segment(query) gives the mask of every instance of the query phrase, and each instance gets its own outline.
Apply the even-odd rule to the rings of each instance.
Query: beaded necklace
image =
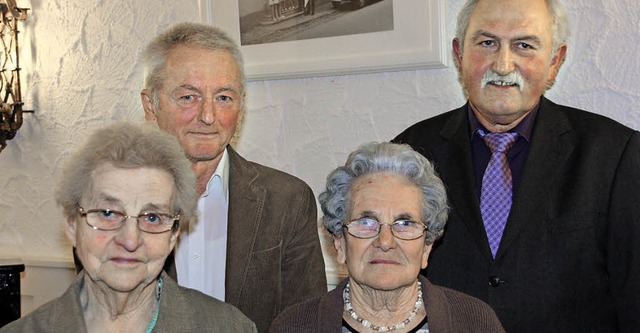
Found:
[[[418,281],[418,295],[417,300],[413,309],[409,315],[408,318],[397,324],[392,326],[378,326],[365,319],[361,318],[354,310],[350,300],[350,281],[348,281],[343,292],[344,310],[348,312],[352,318],[359,322],[362,326],[366,328],[370,328],[375,331],[378,332],[392,331],[398,329],[403,328],[414,320],[417,315],[418,311],[422,308],[423,304],[421,283],[422,282]]]
[[[156,324],[158,318],[159,312],[160,302],[160,298],[162,290],[163,281],[162,277],[159,277],[158,280],[157,284],[156,293],[157,305],[152,319],[145,332],[145,333],[149,333],[152,332]]]

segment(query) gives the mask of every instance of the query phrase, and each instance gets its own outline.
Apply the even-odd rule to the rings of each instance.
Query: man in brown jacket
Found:
[[[316,203],[311,189],[302,180],[280,171],[245,160],[229,145],[245,107],[245,82],[242,58],[238,47],[223,31],[210,26],[192,23],[180,23],[171,27],[149,43],[144,53],[145,79],[141,97],[146,119],[157,123],[160,128],[176,136],[185,150],[197,177],[199,221],[183,228],[184,232],[174,253],[175,265],[169,260],[168,271],[181,285],[196,289],[234,305],[255,322],[259,331],[265,332],[277,314],[287,307],[311,297],[326,293],[325,268],[318,236]]]

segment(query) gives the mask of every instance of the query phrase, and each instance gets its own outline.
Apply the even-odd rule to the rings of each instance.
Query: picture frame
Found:
[[[241,46],[245,64],[245,74],[248,81],[349,74],[448,67],[448,60],[446,42],[446,0],[381,0],[393,2],[393,15],[394,29],[390,31],[261,44],[247,45]],[[229,33],[239,43],[241,39],[238,0],[200,0],[200,15],[203,22],[217,26]]]

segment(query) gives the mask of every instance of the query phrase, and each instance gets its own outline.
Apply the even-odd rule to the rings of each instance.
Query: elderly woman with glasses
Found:
[[[346,265],[349,276],[332,291],[324,296],[312,299],[285,310],[272,324],[270,332],[382,332],[386,331],[407,332],[505,332],[493,310],[482,301],[456,291],[433,285],[425,278],[419,275],[421,269],[426,268],[430,251],[435,240],[442,235],[448,212],[445,188],[428,160],[407,146],[390,143],[370,143],[362,146],[350,154],[345,165],[331,172],[327,179],[326,190],[319,196],[325,228],[332,234],[338,261]]]
[[[57,201],[62,206],[65,219],[64,229],[69,240],[77,248],[77,255],[84,268],[63,295],[26,316],[2,328],[4,332],[69,332],[256,332],[254,324],[234,307],[196,291],[180,287],[162,271],[163,264],[177,242],[180,224],[194,220],[196,202],[195,177],[181,147],[174,137],[159,130],[149,123],[140,125],[118,123],[96,132],[88,139],[87,143],[68,160],[62,174],[57,193]]]

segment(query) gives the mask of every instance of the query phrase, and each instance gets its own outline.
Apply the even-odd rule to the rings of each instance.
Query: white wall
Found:
[[[61,0],[23,0],[18,3],[30,8],[28,20],[21,25],[21,58],[25,107],[37,111],[26,115],[23,127],[0,155],[0,257],[24,259],[28,264],[25,279],[43,274],[36,270],[48,265],[57,270],[71,260],[69,246],[60,231],[61,211],[55,204],[53,192],[60,165],[74,148],[94,129],[116,120],[126,119],[143,120],[138,94],[141,82],[139,54],[146,42],[173,22],[181,20],[200,21],[198,0],[75,1]],[[375,140],[386,141],[414,122],[460,106],[464,101],[454,68],[254,82],[248,84],[248,112],[237,149],[248,158],[292,173],[307,181],[317,195],[322,191],[324,179],[329,171],[344,162],[347,154],[361,143]],[[636,0],[565,0],[571,21],[573,33],[566,62],[555,87],[547,94],[552,100],[609,116],[635,129],[640,129],[640,57],[640,3]],[[451,38],[455,16],[462,5],[463,0],[448,1],[449,33]],[[37,300],[39,291],[23,283],[23,292]],[[55,294],[63,292],[57,288],[44,288]]]

